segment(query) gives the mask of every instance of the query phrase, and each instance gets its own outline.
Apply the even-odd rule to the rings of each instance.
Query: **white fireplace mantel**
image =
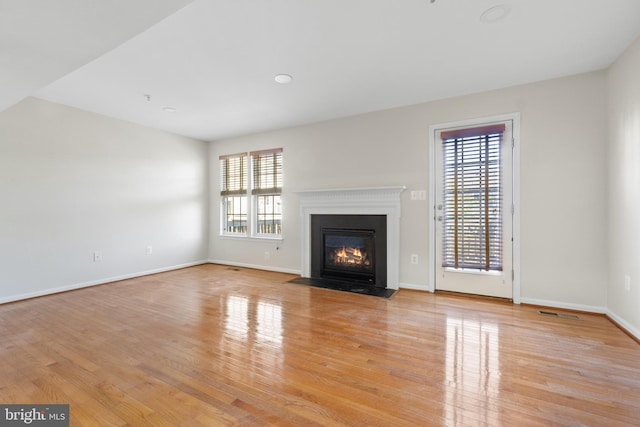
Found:
[[[302,249],[301,247],[302,260],[301,273],[302,277],[310,277],[311,271],[311,215],[386,215],[387,219],[387,289],[398,289],[399,281],[400,220],[401,214],[401,193],[407,188],[403,186],[396,187],[355,188],[339,189],[319,189],[296,192],[299,198],[302,228],[301,233]]]

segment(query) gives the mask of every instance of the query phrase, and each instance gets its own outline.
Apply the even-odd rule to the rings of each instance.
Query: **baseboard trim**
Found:
[[[254,264],[244,263],[222,260],[209,259],[207,262],[213,264],[227,265],[231,266],[247,268],[284,273],[299,275],[301,275],[301,270],[283,268],[277,267],[260,265]]]
[[[432,292],[431,291],[428,286],[429,285],[422,285],[407,283],[399,283],[398,287],[400,289],[417,290],[421,291]]]
[[[577,304],[556,301],[548,300],[525,298],[521,298],[521,304],[564,309],[572,311],[588,313],[605,314],[607,311],[606,307]]]
[[[531,305],[544,307],[559,308],[571,311],[597,314],[601,314],[622,331],[640,344],[640,331],[636,328],[607,308],[606,307],[590,306],[553,301],[523,298],[521,302],[526,305]]]
[[[610,321],[639,344],[640,344],[640,330],[639,330],[620,317],[614,313],[608,310],[605,314],[606,318]]]
[[[0,298],[0,304],[9,303],[34,298],[80,289],[88,287],[96,286],[133,278],[155,274],[181,269],[204,264],[208,264],[207,259],[194,262],[181,264],[135,273],[117,276],[85,282],[34,292],[10,296],[8,297]]]

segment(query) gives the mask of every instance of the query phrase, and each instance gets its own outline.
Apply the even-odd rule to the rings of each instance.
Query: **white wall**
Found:
[[[228,140],[209,144],[31,98],[0,114],[0,302],[12,300],[210,260],[294,272],[300,269],[300,219],[296,191],[317,188],[338,188],[407,185],[402,202],[401,249],[401,284],[427,288],[428,210],[427,201],[409,201],[410,190],[428,190],[428,129],[435,124],[514,112],[521,112],[521,301],[605,312],[640,337],[640,144],[640,40],[631,46],[609,70],[547,81]],[[284,213],[286,222],[282,241],[220,238],[218,155],[274,147],[284,147],[285,169]],[[420,264],[411,265],[408,255],[419,254]],[[102,251],[103,261],[93,262],[93,252]],[[632,278],[629,292],[624,289],[624,276]],[[146,246],[153,245],[153,254],[145,255]]]
[[[201,262],[207,258],[208,210],[207,143],[173,135],[33,98],[29,98],[0,114],[0,302],[12,300],[177,266]],[[93,262],[93,252],[102,251],[103,261]],[[146,255],[147,245],[153,245],[153,254]]]
[[[607,210],[603,199],[606,189],[606,87],[605,71],[580,75],[484,93],[373,113],[273,132],[214,142],[210,148],[212,202],[211,211],[210,258],[215,261],[292,271],[300,271],[300,223],[296,191],[317,188],[338,188],[403,185],[408,187],[402,202],[400,266],[400,284],[426,288],[428,283],[428,202],[409,200],[411,190],[429,189],[428,150],[430,125],[515,112],[521,112],[521,257],[521,293],[523,302],[540,303],[604,312],[606,304],[607,256],[606,220]],[[284,147],[284,239],[281,243],[223,238],[219,237],[219,155],[275,147]],[[409,264],[410,254],[419,254],[419,265]],[[272,253],[269,260],[264,259],[264,251]]]
[[[315,188],[336,188],[407,185],[402,204],[400,264],[402,285],[428,287],[428,202],[409,200],[410,190],[428,190],[429,125],[514,112],[521,112],[521,301],[600,311],[606,311],[608,269],[607,204],[603,197],[607,190],[607,74],[603,71],[330,121],[208,144],[31,98],[0,114],[0,300],[4,301],[207,260],[296,272],[300,269],[300,219],[296,191]],[[286,222],[283,241],[241,240],[219,237],[218,155],[274,147],[284,147],[285,171],[284,213]],[[609,75],[609,86],[619,111],[626,102],[621,99],[633,78],[623,57]],[[611,303],[613,311],[632,323],[638,309],[623,295]],[[621,253],[637,254],[636,240],[624,235],[612,217],[611,223],[621,242],[611,244]],[[631,254],[614,272],[640,278]],[[629,153],[624,151],[611,170],[628,164]],[[638,206],[610,215],[626,215],[630,225]],[[624,205],[629,195],[620,193],[610,204]],[[102,251],[103,261],[96,264],[92,258],[94,250]],[[412,266],[408,258],[414,253],[419,255],[420,263]],[[154,254],[145,255],[146,245],[153,245]],[[632,134],[617,141],[638,140]],[[631,295],[638,295],[635,278]],[[211,185],[210,212],[207,184]],[[619,83],[615,73],[626,74]],[[629,162],[628,174],[636,173]],[[615,298],[615,287],[608,291]]]
[[[610,146],[609,157],[609,197],[602,200],[609,205],[609,230],[610,234],[609,257],[610,271],[608,283],[608,305],[611,316],[638,337],[640,337],[640,78],[640,38],[611,66],[608,73]],[[625,290],[625,275],[630,277],[630,291]]]

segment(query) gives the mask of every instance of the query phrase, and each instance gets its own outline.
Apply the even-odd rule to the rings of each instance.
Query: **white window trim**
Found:
[[[220,213],[219,236],[222,238],[226,238],[238,240],[259,240],[282,241],[284,230],[281,234],[257,233],[257,195],[252,195],[253,185],[253,164],[251,152],[247,150],[247,189],[246,194],[237,196],[247,198],[247,232],[232,232],[226,231],[226,210],[223,201],[226,198],[232,196],[224,196],[220,195],[219,204]],[[281,200],[285,192],[280,192]]]

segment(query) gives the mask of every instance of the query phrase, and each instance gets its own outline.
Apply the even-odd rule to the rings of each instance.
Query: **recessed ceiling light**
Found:
[[[165,112],[172,113],[173,113],[177,111],[177,108],[169,106],[166,106],[161,109]]]
[[[293,79],[291,75],[285,74],[279,74],[274,77],[274,78],[276,82],[282,84],[286,84],[290,83]]]
[[[492,23],[497,22],[501,20],[507,16],[510,10],[509,6],[505,4],[497,5],[490,8],[486,10],[482,13],[480,17],[480,21],[486,23]]]

